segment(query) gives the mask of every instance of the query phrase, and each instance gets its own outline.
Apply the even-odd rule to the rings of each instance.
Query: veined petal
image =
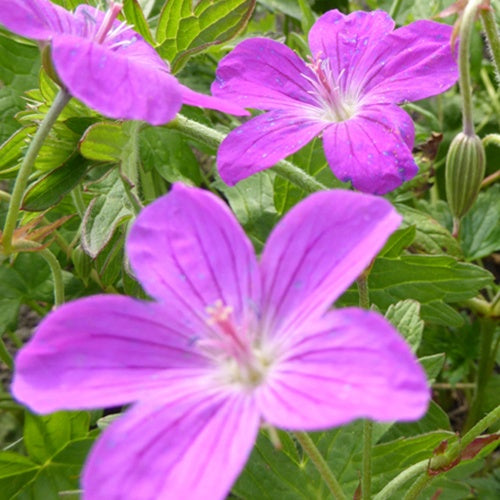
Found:
[[[63,409],[97,408],[125,404],[141,399],[156,399],[159,392],[172,383],[175,378],[192,379],[192,385],[210,369],[207,360],[198,353],[190,339],[199,332],[190,331],[182,321],[161,304],[144,302],[121,296],[103,295],[77,300],[60,307],[43,320],[31,341],[18,353],[12,390],[15,397],[37,412],[47,413]]]
[[[180,89],[182,94],[182,100],[183,104],[202,107],[205,108],[214,109],[221,112],[241,116],[249,115],[250,113],[244,109],[244,108],[237,104],[228,100],[209,95],[202,94],[192,90],[184,85],[180,85]]]
[[[378,103],[383,102],[400,103],[406,101],[413,101],[429,97],[443,92],[456,83],[458,76],[456,57],[452,52],[451,41],[452,27],[432,21],[420,20],[398,29],[385,38],[378,47],[378,54],[376,62],[366,76],[364,87],[365,97],[362,103]]]
[[[394,105],[381,105],[363,106],[358,115],[346,121],[330,125],[323,133],[323,141],[326,158],[335,175],[344,182],[351,181],[354,188],[364,192],[376,194],[384,194],[396,188],[416,175],[418,169],[411,152],[414,140],[414,127],[411,119],[406,112]]]
[[[84,499],[106,498],[112,500],[153,500],[164,498],[197,500],[214,499],[224,499],[248,458],[258,431],[260,416],[252,399],[244,394],[211,396],[199,392],[198,396],[170,404],[138,404],[125,415],[106,429],[91,452],[83,473]]]
[[[303,75],[315,79],[314,75],[299,56],[285,45],[269,39],[259,38],[254,38],[243,41],[239,44],[226,56],[221,60],[216,71],[216,78],[211,89],[213,95],[229,99],[247,108],[268,109],[278,109],[302,103],[314,105],[315,101],[309,97],[314,88]]]
[[[73,96],[81,100],[90,107],[111,118],[144,120],[153,125],[163,124],[171,120],[179,110],[182,104],[182,97],[180,87],[176,79],[168,73],[168,68],[161,60],[154,50],[142,40],[138,34],[134,34],[129,41],[125,40],[125,44],[113,49],[105,44],[99,44],[93,41],[70,35],[60,35],[54,38],[52,44],[52,57],[57,74]]]
[[[315,59],[322,58],[328,58],[333,77],[344,91],[356,94],[359,89],[357,84],[371,67],[378,52],[377,47],[393,29],[395,23],[385,11],[374,11],[368,12],[356,11],[346,16],[337,10],[325,12],[315,23],[309,33],[309,43],[312,55]]]
[[[206,308],[220,301],[226,306],[231,307],[237,324],[245,324],[251,304],[259,304],[259,278],[256,258],[251,243],[227,206],[218,198],[206,191],[175,184],[170,193],[154,202],[143,210],[132,227],[127,244],[127,248],[132,267],[147,293],[180,312],[198,326],[205,324],[207,317]]]
[[[0,24],[4,25],[7,29],[19,35],[37,40],[49,40],[55,33],[72,33],[76,31],[78,25],[75,21],[73,14],[59,6],[54,4],[48,0],[0,0]]]
[[[289,335],[294,328],[319,316],[332,304],[370,263],[380,250],[390,234],[399,226],[401,218],[386,200],[372,196],[342,190],[314,193],[290,211],[279,223],[269,237],[260,262],[263,279],[263,295],[265,331],[274,336]]]
[[[299,150],[328,126],[328,122],[318,120],[308,116],[307,107],[294,110],[273,110],[252,119],[231,132],[220,145],[217,155],[217,165],[220,176],[228,185],[234,185],[239,181],[272,166],[281,160]]]
[[[271,373],[267,384],[257,393],[258,403],[266,421],[274,425],[290,429],[314,430],[344,424],[358,418],[369,418],[380,421],[415,420],[423,416],[431,398],[424,371],[398,332],[380,314],[355,308],[349,308],[332,312],[307,331],[283,339],[282,359]]]

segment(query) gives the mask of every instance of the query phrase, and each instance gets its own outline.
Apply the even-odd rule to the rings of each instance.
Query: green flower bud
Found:
[[[92,260],[79,246],[73,249],[71,258],[73,263],[76,274],[87,286],[89,280],[90,274],[92,270]]]
[[[475,201],[479,193],[481,183],[484,177],[485,169],[485,151],[481,139],[476,135],[467,135],[463,133],[459,133],[452,142],[449,149],[446,160],[446,193],[449,206],[453,216],[457,219],[461,219],[471,207]]]

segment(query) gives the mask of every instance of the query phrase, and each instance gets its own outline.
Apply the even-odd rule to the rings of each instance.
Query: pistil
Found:
[[[95,41],[98,43],[102,43],[105,39],[113,24],[121,10],[123,6],[122,4],[117,2],[111,1],[109,7],[101,24],[95,36]]]

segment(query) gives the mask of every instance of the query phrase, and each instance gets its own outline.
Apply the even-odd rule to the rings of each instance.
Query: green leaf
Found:
[[[460,235],[463,250],[465,255],[468,260],[473,260],[485,257],[494,252],[500,250],[500,184],[496,184],[486,191],[479,194],[478,198],[470,211],[463,219],[461,224]]]
[[[88,206],[82,224],[82,246],[87,254],[94,258],[99,254],[112,238],[117,228],[126,221],[133,217],[133,209],[124,188],[123,183],[115,169],[107,177],[105,182],[109,187],[109,191],[93,199]]]
[[[171,69],[174,74],[181,69],[190,57],[213,45],[224,43],[233,38],[244,29],[248,22],[255,6],[255,0],[202,0],[196,4],[191,0],[169,0],[165,5],[160,15],[157,31],[158,50],[160,55],[171,62]]]
[[[450,303],[461,301],[475,296],[480,289],[492,283],[492,276],[489,272],[477,266],[467,263],[457,262],[454,258],[446,256],[404,255],[397,259],[377,258],[368,278],[371,301],[384,311],[392,304],[400,300],[411,298],[421,303],[421,318],[427,321],[439,314],[439,301]],[[352,286],[339,300],[340,304],[350,305],[357,304],[357,290]],[[444,313],[445,317],[450,317],[450,311],[448,307]],[[457,323],[458,318],[452,316]]]
[[[390,236],[388,240],[379,254],[380,258],[383,256],[393,258],[399,257],[403,250],[410,246],[414,239],[416,234],[416,230],[415,226],[410,226],[404,229],[398,229]]]
[[[141,130],[139,139],[140,151],[140,158],[145,170],[156,170],[166,181],[171,183],[179,181],[197,185],[201,184],[202,180],[197,160],[193,152],[180,133],[166,128],[152,127],[148,127]]]
[[[213,185],[222,192],[227,198],[231,207],[239,221],[243,226],[257,249],[257,252],[261,250],[271,230],[277,222],[278,216],[275,209],[273,197],[273,188],[274,174],[269,171],[264,171],[250,177],[240,182],[235,187],[230,187],[221,181],[218,181]]]
[[[418,360],[422,365],[427,375],[428,381],[432,384],[435,380],[435,379],[442,369],[444,364],[445,358],[445,353],[440,353],[432,355],[423,357]]]
[[[54,206],[62,200],[80,181],[85,174],[90,163],[77,153],[72,156],[64,165],[52,171],[42,178],[38,180],[29,187],[23,199],[22,206],[23,210],[36,212],[45,210]]]
[[[404,205],[398,204],[396,207],[398,211],[404,218],[403,227],[414,226],[416,230],[414,240],[411,246],[413,253],[422,253],[434,255],[445,254],[460,258],[462,255],[462,251],[456,239],[452,237],[448,230],[439,224],[435,219],[424,213]]]
[[[25,412],[24,442],[29,456],[36,462],[43,464],[49,459],[65,447],[68,442],[76,438],[87,436],[90,419],[89,412],[59,412],[44,416],[40,416]]]
[[[398,330],[409,344],[413,352],[416,352],[420,344],[424,327],[424,321],[419,317],[420,309],[420,304],[414,300],[409,299],[390,305],[385,315],[385,316]]]
[[[0,143],[2,143],[20,127],[20,123],[13,117],[19,111],[25,109],[27,103],[23,98],[24,92],[36,86],[38,82],[38,71],[40,64],[40,57],[38,48],[32,43],[14,40],[10,37],[0,33]]]
[[[122,159],[123,150],[127,144],[128,138],[121,124],[117,124],[109,122],[100,122],[89,127],[81,139],[79,146],[81,155],[88,159],[96,161],[119,163]]]
[[[30,481],[37,475],[38,466],[28,458],[12,452],[4,451],[0,453],[0,490],[5,499],[11,499]]]
[[[154,41],[147,22],[143,12],[141,6],[137,0],[124,0],[123,5],[123,12],[128,23],[133,26],[135,31],[142,35],[143,37],[149,44],[154,45]]]
[[[330,169],[326,160],[321,139],[315,138],[299,151],[288,158],[293,164],[298,166],[310,175],[316,178],[328,187],[340,187],[345,185],[336,179]],[[277,211],[281,216],[309,194],[280,176],[276,176],[274,182],[274,202]]]
[[[5,141],[0,147],[0,175],[8,177],[7,174],[11,172],[13,167],[17,164],[22,156],[27,145],[28,139],[35,131],[35,127],[25,127],[18,130]],[[8,170],[8,172],[4,171]]]

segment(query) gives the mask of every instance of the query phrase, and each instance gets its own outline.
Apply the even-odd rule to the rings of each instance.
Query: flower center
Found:
[[[198,341],[198,347],[220,367],[220,375],[225,382],[242,386],[248,388],[253,388],[259,385],[264,379],[272,362],[271,352],[266,352],[260,344],[258,339],[253,336],[248,325],[237,327],[233,317],[233,308],[224,304],[221,300],[217,300],[213,305],[206,308],[207,316],[206,322],[209,327],[208,334],[204,339]]]
[[[110,1],[109,8],[94,38],[97,43],[102,43],[105,39],[113,24],[121,10],[123,6],[119,3],[115,3],[114,1]]]
[[[336,78],[332,71],[329,58],[325,58],[320,55],[314,60],[307,65],[315,73],[315,78],[303,75],[312,85],[314,89],[309,93],[314,97],[318,104],[320,109],[319,118],[329,122],[340,122],[345,121],[353,117],[357,113],[358,104],[355,99],[348,97],[340,84],[344,73],[343,69]]]

